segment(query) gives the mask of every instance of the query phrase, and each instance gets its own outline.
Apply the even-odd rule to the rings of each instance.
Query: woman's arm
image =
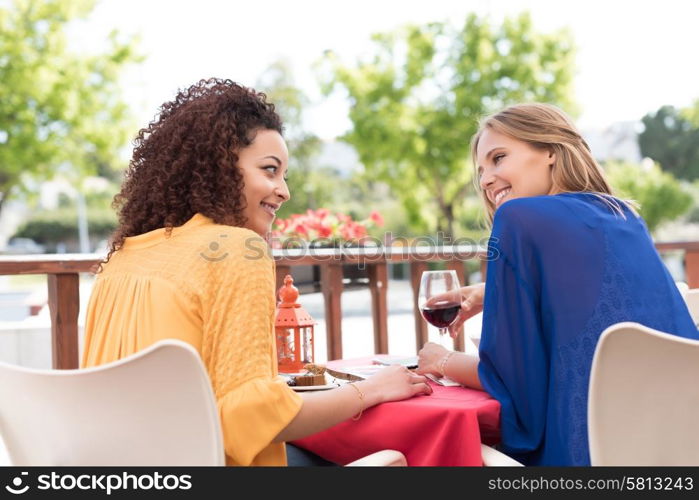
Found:
[[[361,414],[366,409],[382,402],[406,399],[419,394],[431,394],[432,390],[424,376],[417,375],[401,366],[389,366],[373,376],[365,380],[348,384],[334,390],[304,395],[302,407],[296,417],[275,437],[274,442],[296,440],[323,430],[343,421]]]
[[[403,367],[389,367],[365,381],[330,391],[302,396],[292,391],[284,382],[273,376],[274,313],[275,309],[273,262],[266,252],[267,247],[259,237],[237,229],[220,250],[229,253],[229,258],[211,264],[210,279],[207,283],[210,290],[203,307],[206,312],[203,337],[205,341],[202,350],[219,404],[227,453],[238,463],[247,464],[270,443],[298,439],[332,426],[377,403],[408,398],[418,394],[427,394],[432,391],[425,377],[413,374]]]
[[[446,348],[434,343],[427,343],[420,351],[418,355],[418,366],[417,373],[422,374],[430,374],[440,376],[445,376],[465,386],[481,390],[483,390],[478,373],[479,358],[469,354],[447,350]]]

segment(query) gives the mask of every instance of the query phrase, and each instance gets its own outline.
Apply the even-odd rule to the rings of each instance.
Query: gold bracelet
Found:
[[[354,382],[346,384],[351,386],[357,391],[360,401],[360,408],[359,412],[356,416],[351,419],[355,421],[356,421],[360,419],[362,415],[364,407],[364,395],[359,387],[357,387]]]
[[[454,354],[454,351],[451,351],[444,356],[440,362],[438,367],[438,371],[440,372],[442,377],[446,377],[445,371],[446,365],[451,356]]]

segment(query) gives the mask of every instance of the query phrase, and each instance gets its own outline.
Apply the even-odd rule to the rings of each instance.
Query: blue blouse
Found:
[[[505,203],[496,211],[488,249],[489,253],[478,373],[483,387],[501,403],[501,436],[503,451],[527,465],[590,465],[587,431],[587,394],[592,358],[599,335],[610,325],[624,321],[634,321],[655,329],[693,339],[699,338],[699,334],[674,281],[659,257],[644,222],[622,205],[625,218],[615,212],[597,196],[589,193],[566,194],[514,199]]]

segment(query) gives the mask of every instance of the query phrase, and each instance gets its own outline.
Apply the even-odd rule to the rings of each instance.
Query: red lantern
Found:
[[[296,302],[299,295],[298,289],[293,286],[293,278],[289,275],[285,275],[284,284],[278,292],[281,301],[278,306],[275,324],[276,341],[279,372],[294,373],[299,372],[306,363],[313,363],[314,355],[314,343],[313,330],[316,323],[307,311]]]

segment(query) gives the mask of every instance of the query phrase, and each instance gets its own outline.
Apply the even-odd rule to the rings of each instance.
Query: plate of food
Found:
[[[297,392],[312,391],[316,391],[332,389],[339,387],[339,383],[332,383],[330,384],[321,385],[303,386],[291,386],[292,390]]]
[[[306,371],[298,373],[285,373],[279,374],[285,377],[287,384],[295,391],[301,392],[306,391],[313,391],[333,389],[341,385],[334,381],[329,383],[325,367],[321,365],[311,364],[307,364],[303,366]]]

